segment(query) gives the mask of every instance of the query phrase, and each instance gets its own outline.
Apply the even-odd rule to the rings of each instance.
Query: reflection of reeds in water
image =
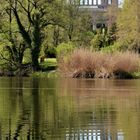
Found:
[[[78,49],[76,50],[68,56],[63,58],[59,63],[59,68],[62,73],[66,74],[66,76],[77,78],[79,77],[92,78],[111,78],[115,76],[121,76],[121,74],[130,73],[135,72],[139,70],[139,64],[140,60],[138,55],[134,53],[130,52],[123,52],[125,53],[120,52],[113,54],[108,54],[101,52],[92,52],[86,49]]]

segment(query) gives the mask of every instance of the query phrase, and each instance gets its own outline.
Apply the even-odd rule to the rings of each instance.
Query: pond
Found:
[[[140,80],[106,80],[70,79],[56,78],[58,79],[36,78],[0,78],[0,139],[3,140],[135,140],[139,139],[140,135],[139,131],[140,129]]]

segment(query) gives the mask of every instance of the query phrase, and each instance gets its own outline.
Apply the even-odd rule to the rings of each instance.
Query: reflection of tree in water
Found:
[[[23,79],[20,77],[16,79],[18,81],[15,81],[15,78],[14,81],[11,83],[14,83],[14,85],[10,87],[13,87],[15,89],[14,93],[11,94],[11,96],[15,96],[14,100],[12,101],[12,105],[13,103],[14,102],[19,104],[17,105],[13,108],[13,112],[10,113],[16,112],[15,113],[16,117],[15,120],[16,122],[14,128],[13,125],[13,121],[12,123],[13,119],[12,116],[10,116],[9,121],[9,133],[10,131],[8,139],[11,140],[19,140],[17,139],[21,138],[21,134],[24,135],[24,131],[22,134],[22,130],[26,127],[26,131],[29,132],[23,137],[26,138],[28,140],[29,140],[29,136],[30,128],[27,124],[28,121],[29,123],[29,114],[30,114],[28,109],[29,105],[28,107],[24,99],[23,94],[24,93],[23,88]],[[14,94],[16,95],[13,95]],[[16,109],[18,110],[15,110]]]
[[[30,107],[29,103],[24,99],[25,94],[22,88],[23,86],[22,79],[18,84],[20,85],[16,85],[16,87],[20,87],[17,92],[14,98],[15,100],[15,97],[17,98],[16,103],[18,100],[19,104],[19,110],[15,112],[17,117],[16,120],[16,127],[14,127],[14,132],[12,127],[11,129],[11,134],[10,136],[15,139],[22,138],[37,140],[45,138],[49,139],[53,139],[60,138],[58,139],[73,138],[83,138],[98,137],[98,138],[102,135],[108,136],[107,135],[108,131],[103,129],[108,125],[102,121],[107,120],[110,113],[108,108],[104,105],[97,109],[96,107],[94,108],[89,108],[89,107],[79,112],[79,107],[77,107],[77,98],[72,96],[71,95],[68,90],[69,89],[64,89],[58,90],[56,93],[56,89],[49,89],[49,87],[51,87],[52,81],[47,81],[46,85],[50,84],[48,88],[48,89],[39,89],[43,82],[39,81],[39,79],[32,79],[31,100],[30,104],[32,104]],[[31,108],[31,109],[30,113],[27,108]],[[13,127],[11,122],[9,126]],[[16,107],[17,106],[12,107],[15,109]],[[87,125],[85,126],[82,125]]]
[[[114,93],[110,93],[113,98],[106,94],[100,95],[99,93],[88,90],[80,90],[70,87],[70,83],[64,82],[62,85],[55,88],[56,84],[56,81],[50,80],[45,80],[33,78],[34,79],[28,79],[28,84],[24,80],[18,80],[15,82],[12,81],[11,87],[16,87],[10,90],[4,90],[5,95],[0,93],[0,139],[14,140],[12,139],[18,140],[22,139],[31,140],[40,140],[44,139],[51,140],[71,140],[75,139],[82,140],[122,140],[127,138],[127,140],[131,140],[132,136],[130,138],[128,137],[133,134],[134,140],[139,133],[137,131],[127,128],[129,124],[129,127],[135,128],[139,128],[139,113],[138,112],[140,107],[139,104],[139,96],[137,93],[137,97],[131,96],[123,96],[119,94],[114,98]],[[83,87],[84,82],[78,84],[79,88]],[[8,102],[6,104],[2,104],[3,99]],[[136,108],[137,112],[132,112],[132,108]],[[6,112],[2,111],[3,106],[4,108],[5,106]],[[85,87],[93,86],[88,84]],[[133,131],[131,135],[129,130]],[[1,115],[4,114],[5,118]],[[127,117],[129,117],[129,122],[128,121]],[[73,80],[71,84],[74,84]],[[26,88],[27,84],[29,88]],[[126,133],[128,135],[126,138]],[[106,85],[102,85],[103,87]]]
[[[28,120],[29,113],[25,102],[23,98],[23,91],[22,86],[23,88],[23,83],[22,78],[4,78],[2,82],[3,82],[4,85],[0,87],[4,88],[2,89],[0,89],[0,100],[1,98],[0,105],[0,121],[1,135],[1,139],[11,140],[15,139],[15,140],[19,138],[19,134],[20,134],[23,127],[25,127],[26,123],[29,119]],[[27,126],[27,130],[28,132],[28,128]]]
[[[38,81],[39,83],[38,79],[33,78],[32,84],[33,82],[32,93],[32,105],[33,117],[33,121],[32,128],[33,126],[32,131],[32,136],[33,140],[39,140],[41,136],[40,133],[39,127],[40,123],[40,111],[39,98],[40,100],[39,93],[39,85]]]

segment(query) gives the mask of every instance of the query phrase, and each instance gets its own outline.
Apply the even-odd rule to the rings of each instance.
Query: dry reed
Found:
[[[61,72],[67,76],[77,78],[77,77],[92,78],[112,78],[118,76],[120,76],[120,74],[129,73],[135,72],[139,70],[139,64],[140,60],[139,55],[131,52],[120,52],[113,54],[109,54],[101,52],[91,52],[90,50],[84,49],[76,49],[70,54],[59,61],[59,68]]]

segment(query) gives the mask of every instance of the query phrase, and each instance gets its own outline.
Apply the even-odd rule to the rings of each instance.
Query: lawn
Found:
[[[57,68],[57,59],[55,58],[47,58],[44,62],[40,63],[41,68],[43,71],[54,70]]]

